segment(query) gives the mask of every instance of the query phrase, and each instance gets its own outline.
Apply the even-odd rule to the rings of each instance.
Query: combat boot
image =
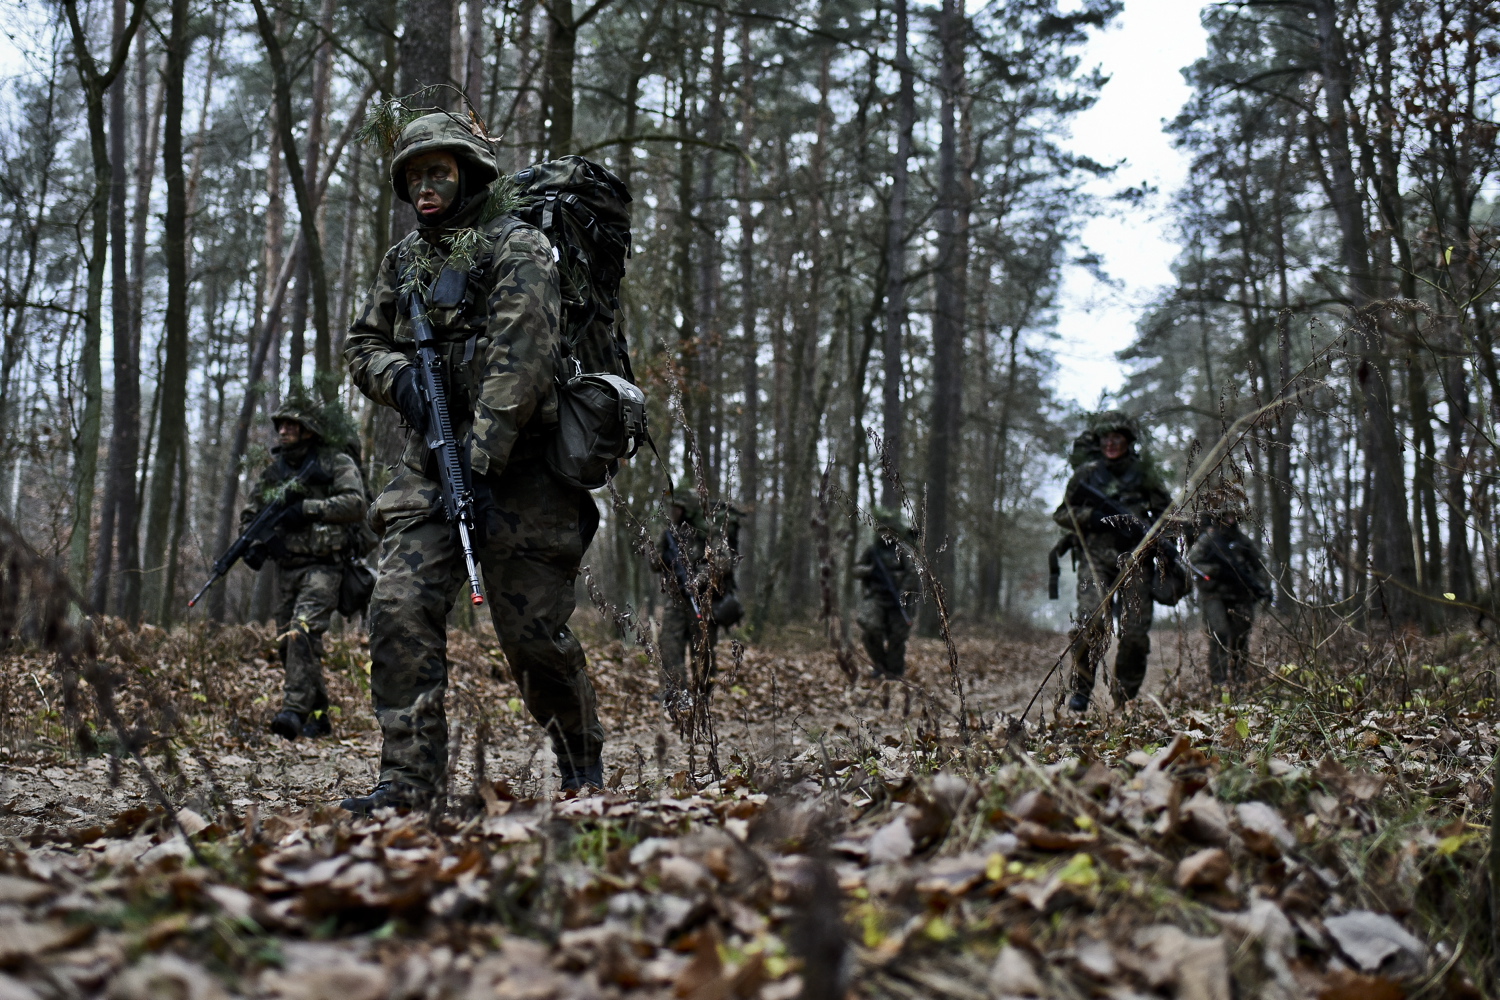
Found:
[[[313,739],[331,736],[331,721],[326,709],[321,709],[313,712],[302,726],[301,733],[304,738]]]
[[[340,804],[343,809],[358,816],[368,816],[380,809],[395,809],[399,814],[425,808],[430,800],[430,795],[412,786],[392,781],[380,781],[368,795],[346,798]]]
[[[269,725],[270,732],[293,742],[303,733],[304,725],[302,717],[296,712],[289,709],[283,709],[278,712]]]
[[[560,761],[561,787],[563,791],[581,790],[588,785],[596,789],[603,789],[604,783],[602,761],[597,761],[591,765],[576,766]]]

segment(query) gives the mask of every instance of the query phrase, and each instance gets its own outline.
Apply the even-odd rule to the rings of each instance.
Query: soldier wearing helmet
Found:
[[[916,535],[906,524],[899,510],[877,508],[873,511],[875,536],[853,567],[852,575],[861,582],[862,596],[856,615],[865,649],[872,662],[874,680],[899,680],[905,673],[907,644],[911,630],[913,608],[919,586],[917,569],[909,548]]]
[[[1053,520],[1074,537],[1072,547],[1078,554],[1076,626],[1072,636],[1072,691],[1068,706],[1079,713],[1088,709],[1098,667],[1108,649],[1111,620],[1118,621],[1118,637],[1112,693],[1118,704],[1135,698],[1146,673],[1150,647],[1149,633],[1153,615],[1151,560],[1127,570],[1120,559],[1135,547],[1127,532],[1080,483],[1115,501],[1148,526],[1170,505],[1170,497],[1154,464],[1139,451],[1139,427],[1134,419],[1119,411],[1105,411],[1090,421],[1088,431],[1097,442],[1097,453],[1089,453],[1076,468]],[[1108,608],[1103,604],[1113,588]]]
[[[360,469],[348,455],[326,442],[327,427],[320,407],[300,397],[289,397],[271,417],[280,442],[272,449],[273,461],[261,474],[241,515],[242,526],[250,523],[266,503],[280,496],[306,467],[299,489],[276,526],[276,543],[267,555],[275,564],[280,596],[276,617],[285,679],[282,705],[270,724],[270,731],[289,740],[330,735],[329,704],[322,668],[322,640],[338,602],[345,557],[357,541],[355,528],[364,518],[367,503]]]
[[[410,290],[427,290],[427,314],[434,328],[454,434],[469,465],[479,537],[475,543],[493,622],[509,669],[530,714],[551,738],[565,789],[602,785],[602,732],[582,646],[569,628],[580,561],[598,526],[599,512],[587,491],[563,484],[547,471],[542,452],[557,421],[556,367],[561,338],[561,299],[553,249],[543,232],[510,216],[490,144],[463,119],[440,111],[412,120],[398,134],[390,180],[395,195],[417,211],[417,228],[387,251],[364,307],[351,325],[344,352],[354,383],[374,402],[397,410],[409,431],[399,472],[371,507],[371,526],[382,535],[376,585],[369,612],[372,700],[385,739],[375,791],[344,800],[344,807],[359,814],[385,807],[408,809],[427,805],[446,780],[448,738],[445,713],[447,617],[465,577],[456,528],[444,515],[439,480],[425,443],[426,409],[418,387],[414,340],[400,299]],[[435,281],[441,273],[464,280],[445,282],[440,296]]]
[[[1209,638],[1208,658],[1211,683],[1216,687],[1241,684],[1245,679],[1245,660],[1258,601],[1271,597],[1271,582],[1258,546],[1239,526],[1249,511],[1241,490],[1233,486],[1212,504],[1203,519],[1203,530],[1188,553],[1188,559],[1203,575],[1197,579],[1199,600]]]

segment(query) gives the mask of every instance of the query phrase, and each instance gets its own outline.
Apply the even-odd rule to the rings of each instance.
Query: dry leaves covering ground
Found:
[[[5,657],[0,710],[0,1000],[251,996],[339,1000],[617,997],[746,998],[918,997],[1311,998],[1479,997],[1496,986],[1486,887],[1494,702],[1453,684],[1453,671],[1491,670],[1482,636],[1342,653],[1337,669],[1284,643],[1256,691],[1228,704],[1202,691],[1195,638],[1163,636],[1145,698],[1124,713],[1055,718],[1055,681],[1027,728],[1012,722],[1063,647],[1055,634],[965,638],[956,644],[966,707],[961,719],[942,644],[917,643],[909,687],[849,686],[829,652],[722,645],[714,746],[687,745],[649,697],[657,677],[640,650],[600,639],[588,650],[610,742],[605,794],[559,797],[550,753],[505,682],[490,638],[456,632],[449,700],[456,774],[437,814],[356,821],[333,804],[373,782],[379,739],[367,703],[367,655],[354,631],[329,641],[330,685],[339,709],[334,740],[284,744],[261,728],[280,693],[273,635],[255,628],[131,632],[111,624],[98,639],[128,731],[161,794],[99,716],[88,685],[68,685],[52,655],[16,648]],[[1395,664],[1408,674],[1405,694],[1390,694]]]

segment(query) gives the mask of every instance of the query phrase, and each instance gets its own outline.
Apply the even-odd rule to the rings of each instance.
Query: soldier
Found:
[[[1209,667],[1211,682],[1216,687],[1241,684],[1245,679],[1245,660],[1257,602],[1271,596],[1270,578],[1256,543],[1240,529],[1239,522],[1244,513],[1244,505],[1231,499],[1214,512],[1188,554],[1188,560],[1208,578],[1198,578],[1197,585],[1205,625],[1209,633]]]
[[[876,537],[854,566],[852,573],[862,583],[862,597],[856,617],[865,647],[874,667],[873,678],[877,680],[898,680],[904,676],[906,647],[912,624],[911,611],[918,588],[918,574],[907,545],[915,539],[915,533],[906,527],[900,512],[878,508],[874,511]]]
[[[668,683],[660,695],[665,700],[688,688],[687,659],[691,649],[695,679],[709,680],[715,673],[714,654],[720,626],[730,627],[740,619],[740,605],[734,594],[734,564],[737,557],[738,511],[727,503],[715,502],[706,516],[694,484],[686,479],[673,491],[669,507],[670,524],[662,533],[656,551],[656,566],[663,574],[667,598],[663,611],[659,643]]]
[[[446,777],[448,736],[443,701],[447,677],[446,618],[466,575],[455,526],[445,518],[437,476],[422,434],[428,420],[417,382],[414,341],[400,299],[402,291],[432,282],[445,265],[468,276],[457,305],[429,301],[428,314],[437,335],[454,434],[468,452],[479,536],[475,543],[493,622],[514,680],[532,717],[550,734],[565,790],[602,785],[602,731],[582,646],[569,628],[580,561],[598,526],[599,512],[587,491],[564,485],[548,472],[541,452],[556,422],[555,366],[560,344],[560,293],[553,249],[542,232],[507,215],[494,184],[499,176],[491,147],[456,116],[435,112],[407,124],[397,140],[390,178],[395,195],[416,208],[418,228],[385,254],[369,298],[351,328],[344,354],[355,382],[373,401],[397,409],[409,429],[400,471],[372,505],[372,526],[382,534],[376,587],[369,610],[372,699],[385,738],[378,782],[371,794],[344,800],[344,808],[362,815],[380,807],[415,808],[429,804]]]
[[[1080,463],[1069,482],[1063,502],[1054,513],[1054,522],[1078,538],[1077,605],[1072,649],[1073,667],[1070,709],[1081,713],[1089,707],[1097,667],[1107,649],[1111,616],[1119,620],[1119,637],[1112,693],[1118,705],[1135,697],[1144,678],[1150,649],[1149,632],[1153,615],[1151,563],[1136,567],[1121,580],[1120,558],[1135,547],[1129,531],[1098,497],[1110,498],[1148,526],[1166,510],[1171,500],[1153,463],[1137,451],[1139,433],[1135,421],[1119,411],[1107,411],[1091,421],[1091,429],[1098,437],[1099,455]],[[1116,582],[1120,584],[1108,609],[1100,606]]]
[[[285,681],[282,707],[270,723],[270,731],[291,741],[300,736],[313,738],[330,735],[329,703],[322,671],[322,637],[338,604],[345,555],[355,543],[351,530],[364,519],[367,501],[359,468],[347,454],[327,444],[321,415],[316,407],[300,399],[288,399],[272,416],[280,443],[272,449],[274,460],[262,473],[240,518],[245,526],[311,462],[298,498],[291,501],[276,527],[277,540],[268,555],[275,563],[281,598],[276,617]]]

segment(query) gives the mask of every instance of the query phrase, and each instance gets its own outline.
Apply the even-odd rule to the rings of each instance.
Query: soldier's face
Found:
[[[673,524],[681,524],[685,518],[686,514],[685,508],[674,504],[671,508],[671,512],[670,516]]]
[[[1102,452],[1106,459],[1115,460],[1125,455],[1128,449],[1129,442],[1126,436],[1117,432],[1109,432],[1102,436],[1100,444]]]
[[[413,205],[421,216],[428,218],[438,216],[450,207],[458,194],[459,182],[459,171],[455,156],[445,152],[432,152],[413,159],[406,168],[406,180]]]
[[[292,421],[282,421],[275,424],[280,443],[284,446],[292,446],[300,442],[303,437],[303,430],[301,425]]]

